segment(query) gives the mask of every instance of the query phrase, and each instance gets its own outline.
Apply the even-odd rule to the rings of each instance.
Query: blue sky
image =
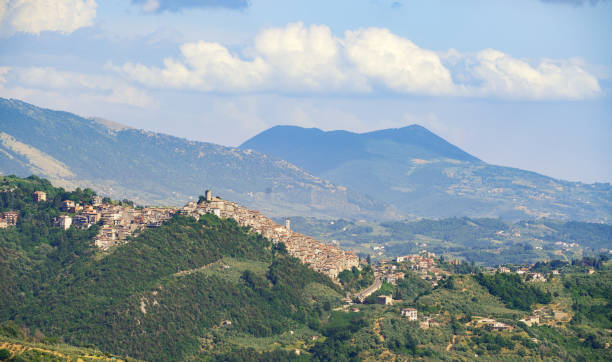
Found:
[[[235,146],[259,132],[280,123],[327,129],[345,129],[360,132],[419,123],[486,162],[532,170],[558,178],[591,182],[612,182],[612,46],[612,1],[578,0],[411,0],[317,1],[199,0],[0,0],[0,96],[21,99],[41,106],[110,119],[134,127],[158,131],[192,139]]]

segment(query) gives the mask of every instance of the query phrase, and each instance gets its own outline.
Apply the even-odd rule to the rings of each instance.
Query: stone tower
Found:
[[[286,218],[285,223],[285,228],[288,230],[286,231],[291,231],[290,224],[290,219],[288,218]]]
[[[205,198],[206,202],[208,202],[212,201],[212,194],[211,190],[206,190],[205,193]]]

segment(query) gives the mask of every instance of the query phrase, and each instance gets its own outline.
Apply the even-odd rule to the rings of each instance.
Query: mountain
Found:
[[[239,147],[245,150],[253,150],[284,159],[318,176],[393,205],[402,213],[415,217],[447,217],[460,216],[483,217],[500,217],[512,220],[542,218],[571,219],[585,221],[612,222],[612,186],[608,184],[588,184],[560,180],[523,170],[487,164],[418,125],[412,125],[404,128],[383,130],[361,134],[344,131],[326,131],[290,126],[279,126],[271,128],[246,141]]]
[[[205,189],[212,189],[215,194],[259,210],[268,215],[281,215],[358,216],[387,214],[385,205],[365,195],[351,191],[314,176],[283,160],[257,152],[187,140],[163,134],[134,129],[103,119],[87,119],[70,113],[40,108],[18,100],[0,98],[0,173],[24,176],[35,174],[49,179],[58,185],[70,188],[81,186],[93,187],[106,196],[131,199],[140,204],[182,205],[191,198],[203,194]]]

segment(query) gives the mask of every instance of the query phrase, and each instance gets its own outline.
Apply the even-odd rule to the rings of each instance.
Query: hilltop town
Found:
[[[322,273],[332,278],[336,278],[341,271],[359,266],[359,259],[356,255],[334,246],[318,241],[313,238],[291,230],[289,218],[283,227],[255,210],[251,210],[230,201],[223,200],[217,197],[213,197],[211,192],[207,190],[204,199],[199,203],[191,202],[178,212],[198,218],[202,214],[212,213],[222,218],[232,218],[242,226],[247,226],[275,243],[284,243],[289,253],[304,263],[309,265],[314,270]]]
[[[213,214],[222,218],[233,218],[239,225],[248,227],[275,243],[284,243],[289,254],[295,257],[315,270],[336,279],[339,272],[359,265],[359,257],[332,245],[325,244],[310,237],[291,230],[289,218],[283,227],[255,210],[251,210],[236,203],[212,196],[211,191],[206,191],[206,196],[198,202],[190,202],[182,208],[136,207],[129,203],[112,203],[97,195],[93,196],[90,204],[82,205],[71,200],[63,200],[60,209],[65,213],[54,219],[54,224],[66,230],[73,226],[84,230],[95,224],[101,225],[100,230],[94,241],[95,246],[103,250],[128,242],[130,236],[135,236],[147,228],[156,228],[177,213],[199,219],[200,215]],[[18,212],[10,212],[0,213],[0,227],[14,226],[17,222]],[[37,191],[32,195],[35,202],[46,202],[46,194],[42,191]]]

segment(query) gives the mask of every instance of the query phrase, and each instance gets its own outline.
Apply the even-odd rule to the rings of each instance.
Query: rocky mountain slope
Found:
[[[213,189],[216,194],[261,211],[268,215],[308,215],[353,217],[386,213],[384,204],[321,179],[281,159],[252,151],[187,140],[167,135],[129,128],[99,119],[87,119],[70,113],[44,109],[17,100],[0,99],[0,173],[24,176],[35,174],[52,180],[55,184],[70,188],[88,186],[96,189],[103,195],[119,199],[128,198],[142,204],[181,205],[203,193],[205,189]]]
[[[445,217],[460,216],[483,217],[500,217],[512,220],[538,218],[542,217],[600,222],[610,222],[612,218],[612,186],[608,184],[588,184],[560,180],[524,170],[487,164],[418,125],[414,125],[403,128],[383,130],[360,134],[343,131],[326,131],[289,126],[276,126],[261,133],[239,146],[245,150],[254,150],[284,159],[317,176],[348,187],[393,205],[406,215],[416,217]]]

